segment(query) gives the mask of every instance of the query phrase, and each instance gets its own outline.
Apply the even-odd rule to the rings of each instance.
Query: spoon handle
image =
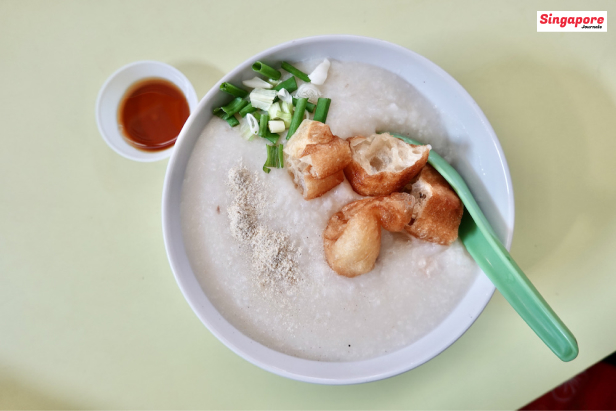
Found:
[[[466,209],[459,230],[459,237],[471,255],[496,287],[505,298],[531,328],[562,361],[572,361],[578,354],[578,346],[574,336],[543,298],[500,242],[492,233],[482,232]]]
[[[456,192],[465,206],[465,210],[459,230],[459,237],[470,254],[490,280],[522,318],[555,354],[563,361],[570,361],[577,357],[579,351],[576,339],[570,331],[550,307],[513,259],[497,237],[475,200],[465,182],[455,169],[438,154],[431,149],[428,161],[449,183]],[[407,137],[395,134],[391,134],[411,144],[422,144]]]

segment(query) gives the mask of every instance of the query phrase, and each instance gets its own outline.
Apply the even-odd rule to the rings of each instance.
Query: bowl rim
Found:
[[[162,200],[162,226],[166,252],[176,281],[182,293],[196,315],[214,336],[232,351],[249,362],[265,370],[281,376],[300,381],[321,384],[338,385],[364,383],[396,376],[419,366],[440,354],[460,338],[472,325],[485,309],[495,290],[494,285],[490,283],[490,287],[483,296],[477,315],[456,333],[451,335],[452,340],[438,347],[433,353],[406,364],[396,364],[387,371],[365,375],[360,375],[343,378],[334,378],[315,377],[288,371],[268,363],[248,353],[220,332],[210,319],[203,316],[196,302],[190,300],[187,285],[179,273],[179,263],[174,248],[170,242],[169,233],[171,229],[170,200],[169,196],[170,186],[178,158],[179,150],[174,150],[168,164],[163,187]],[[258,60],[264,59],[273,54],[293,46],[316,41],[354,41],[370,43],[377,46],[390,48],[399,53],[405,53],[418,60],[439,75],[449,86],[454,88],[471,108],[482,124],[495,147],[504,173],[509,213],[503,217],[507,224],[504,245],[509,250],[512,242],[515,219],[515,204],[510,172],[502,147],[490,123],[478,105],[466,90],[448,73],[430,60],[413,51],[401,46],[384,40],[354,35],[318,35],[291,40],[271,47],[245,60],[221,78],[201,100],[186,122],[176,142],[175,147],[180,147],[201,110],[219,91],[220,84],[234,77]],[[346,364],[350,366],[375,360],[392,355],[392,353],[366,360],[343,362],[324,362],[308,360],[280,353],[252,340],[253,343],[262,347],[263,351],[267,351],[288,357],[290,361],[326,364]],[[240,330],[234,329],[240,334]]]
[[[143,151],[143,157],[136,156],[123,150],[114,143],[104,130],[102,123],[102,102],[109,87],[122,73],[135,67],[142,66],[157,66],[169,72],[173,73],[184,81],[187,88],[186,92],[177,84],[172,80],[167,79],[175,84],[185,96],[189,107],[190,114],[197,110],[199,101],[193,86],[186,76],[176,68],[166,63],[153,60],[141,60],[129,63],[117,69],[105,80],[98,93],[95,105],[95,116],[98,130],[100,135],[110,148],[118,154],[125,158],[139,162],[153,162],[165,159],[171,156],[176,143],[179,139],[179,135],[175,143],[171,146],[165,149],[157,151]],[[136,77],[132,84],[152,76],[140,76]]]

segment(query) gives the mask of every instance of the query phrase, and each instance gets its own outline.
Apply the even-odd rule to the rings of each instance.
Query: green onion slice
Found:
[[[272,144],[276,144],[277,143],[280,136],[279,134],[271,133],[268,129],[266,135],[264,138],[271,142]]]
[[[275,86],[273,90],[280,91],[281,89],[285,89],[290,93],[291,93],[298,89],[297,83],[295,77],[290,77],[290,78],[280,83],[276,86]]]
[[[287,141],[293,135],[301,123],[304,119],[304,115],[307,102],[307,98],[299,98],[296,105],[295,110],[289,129],[288,133],[286,137]]]
[[[264,165],[264,167],[278,167],[278,159],[277,146],[278,145],[275,144],[271,145],[266,145],[267,151],[267,159]]]
[[[280,168],[284,168],[284,159],[283,144],[279,144],[277,149],[278,153],[278,167]]]
[[[287,62],[283,61],[281,64],[281,68],[295,76],[306,82],[311,82],[311,80],[307,74],[296,68]]]
[[[319,98],[316,107],[313,119],[316,121],[319,121],[325,124],[331,101],[331,99],[327,98]]]
[[[222,91],[232,95],[236,97],[244,98],[245,97],[249,94],[246,90],[240,88],[230,83],[226,82],[225,82],[221,84],[220,89]]]
[[[263,114],[262,114],[259,121],[260,125],[258,135],[261,137],[266,138],[267,134],[267,129],[269,118],[269,114],[265,113]]]
[[[227,115],[223,110],[222,112],[222,108],[218,108],[213,110],[213,114],[217,116],[226,121],[232,127],[239,125],[239,122],[236,117],[232,115]]]
[[[258,135],[261,137],[266,139],[272,143],[275,144],[278,140],[280,136],[277,134],[271,133],[268,128],[269,119],[269,115],[267,113],[263,113],[261,116],[259,121],[260,125]]]
[[[313,113],[315,109],[316,105],[312,103],[308,102],[307,102],[306,106],[306,110],[311,113]],[[298,99],[294,97],[292,100],[294,105],[297,106],[297,103]]]
[[[222,108],[223,107],[217,107],[212,110],[213,114],[219,117],[224,120],[227,120],[230,116],[225,113]]]
[[[280,79],[281,75],[280,71],[277,70],[260,61],[256,61],[252,66],[253,71],[257,72],[271,79],[276,80]]]
[[[222,109],[226,114],[230,116],[238,112],[243,108],[249,104],[248,101],[243,99],[239,97],[236,97],[232,102],[227,105],[222,107]]]
[[[267,152],[267,159],[262,169],[268,174],[271,168],[284,168],[284,155],[283,151],[284,147],[283,144],[275,144],[266,146]]]
[[[247,114],[255,112],[258,109],[254,107],[249,103],[243,108],[239,111],[239,113],[241,117],[245,117]]]

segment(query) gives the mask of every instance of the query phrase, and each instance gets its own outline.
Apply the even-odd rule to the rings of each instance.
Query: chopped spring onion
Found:
[[[277,142],[280,136],[276,134],[271,133],[268,129],[269,116],[267,113],[263,113],[265,114],[262,114],[259,121],[260,123],[259,131],[258,135],[266,139],[274,144]]]
[[[307,103],[307,98],[299,98],[295,107],[295,111],[286,137],[287,140],[293,135],[301,123],[304,119],[305,108]]]
[[[276,97],[277,91],[273,90],[269,90],[258,88],[252,90],[250,94],[250,102],[252,106],[259,109],[268,110],[271,105]]]
[[[271,89],[273,86],[272,84],[260,78],[255,76],[254,78],[247,80],[245,80],[242,82],[246,87],[255,88]]]
[[[287,113],[282,110],[281,105],[288,105],[284,102],[274,102],[268,111],[271,120],[279,119],[283,121],[285,125],[285,129],[289,127],[292,119],[292,113]],[[284,130],[276,131],[277,132],[285,131]]]
[[[277,148],[278,154],[278,167],[280,168],[284,168],[284,159],[283,144],[279,144]]]
[[[275,144],[266,146],[267,152],[267,159],[262,169],[268,174],[271,168],[284,168],[284,161],[283,148],[284,148],[283,144]]]
[[[277,117],[277,119],[279,119],[284,122],[286,128],[290,127],[293,115],[290,113],[278,112]]]
[[[328,75],[328,71],[331,63],[328,59],[326,59],[316,67],[308,76],[313,84],[318,85],[323,85],[326,80]]]
[[[252,65],[253,72],[254,71],[260,73],[271,79],[276,80],[280,79],[281,75],[280,71],[277,70],[269,66],[262,62],[258,61]]]
[[[276,144],[280,136],[279,134],[272,133],[268,131],[266,137],[263,137],[266,139],[272,143],[272,144]]]
[[[277,117],[278,112],[281,112],[281,107],[279,102],[274,102],[267,111],[271,119],[273,119]]]
[[[268,125],[270,132],[275,133],[279,133],[284,131],[285,129],[285,125],[284,121],[278,120],[274,120],[272,121],[268,121]]]
[[[316,105],[309,102],[307,102],[306,106],[306,110],[311,113],[314,112]],[[297,98],[293,98],[292,100],[294,105],[297,105]]]
[[[222,107],[222,109],[226,114],[230,116],[238,112],[247,105],[248,105],[248,101],[243,99],[239,97],[236,97],[232,102],[227,105]]]
[[[213,114],[218,116],[219,117],[224,120],[227,120],[230,116],[225,113],[222,109],[222,107],[217,107],[213,109]]]
[[[267,134],[267,127],[269,119],[269,114],[265,113],[261,115],[259,122],[260,122],[260,126],[258,134],[261,137],[265,138]]]
[[[320,90],[314,85],[307,83],[303,83],[299,88],[295,96],[299,98],[303,97],[307,98],[310,103],[316,104],[321,94]]]
[[[286,89],[289,93],[291,93],[298,89],[297,84],[295,77],[290,77],[290,78],[280,83],[275,87],[274,86],[274,90],[279,91],[282,89]]]
[[[215,109],[214,108],[213,114],[217,116],[226,121],[232,127],[239,125],[239,122],[236,117],[232,115],[230,116],[224,113],[220,107],[219,110]]]
[[[241,117],[245,117],[248,113],[252,113],[256,111],[258,109],[254,107],[250,103],[247,105],[238,112],[239,113]]]
[[[282,102],[291,103],[292,105],[292,97],[287,89],[283,88],[278,92],[277,96]]]
[[[251,113],[247,114],[245,119],[248,124],[250,130],[253,135],[258,135],[260,126],[259,122]]]
[[[260,121],[261,113],[259,112],[255,112],[251,113],[258,122]]]
[[[231,116],[230,118],[226,120],[231,127],[235,127],[235,126],[239,125],[239,121],[235,116]]]
[[[316,108],[314,115],[313,120],[325,123],[331,101],[331,99],[327,98],[319,98],[317,103]]]
[[[273,145],[266,145],[267,153],[267,159],[262,169],[268,173],[269,173],[269,167],[273,167],[278,168],[278,164],[277,145],[275,144]]]
[[[288,102],[282,101],[281,104],[281,108],[282,112],[289,114],[292,114],[293,112],[293,104],[292,102]]]
[[[281,64],[281,68],[295,76],[306,82],[310,82],[311,80],[307,74],[296,68],[287,62],[283,61]]]
[[[227,82],[225,82],[221,84],[220,89],[222,91],[232,95],[236,97],[244,98],[245,97],[249,94],[248,91],[247,91]]]
[[[277,86],[277,85],[282,82],[279,80],[268,79],[267,81],[273,86]]]

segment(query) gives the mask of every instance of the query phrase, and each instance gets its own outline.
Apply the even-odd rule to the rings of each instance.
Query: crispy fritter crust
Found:
[[[343,168],[351,161],[351,152],[348,142],[332,134],[329,126],[318,121],[304,120],[296,132],[286,145],[285,150],[287,157],[286,165],[293,178],[296,185],[306,200],[317,198],[333,188],[344,180]]]
[[[348,142],[334,135],[328,143],[308,144],[302,153],[301,157],[310,156],[312,164],[310,169],[310,173],[314,178],[321,179],[343,170],[351,161],[351,151]]]
[[[426,165],[413,183],[408,185],[404,190],[409,192],[417,199],[413,213],[413,221],[404,228],[408,233],[420,239],[444,245],[449,245],[457,239],[459,226],[463,215],[463,204],[455,192],[443,177],[431,165]]]
[[[355,191],[360,195],[371,196],[387,195],[401,190],[417,175],[427,162],[429,154],[429,149],[425,149],[420,159],[409,166],[398,172],[383,171],[371,175],[365,170],[357,159],[356,154],[353,150],[354,143],[367,139],[362,136],[356,136],[348,139],[351,147],[352,157],[351,161],[344,171],[346,177]],[[413,147],[426,147],[422,146],[409,145]]]
[[[304,173],[304,180],[305,188],[302,194],[305,200],[310,200],[321,196],[344,181],[344,174],[342,170],[339,171],[322,179],[316,179],[309,173]]]
[[[346,277],[354,277],[372,271],[380,251],[381,239],[381,227],[389,231],[397,232],[402,231],[412,218],[413,206],[415,202],[414,198],[406,193],[395,193],[390,196],[363,199],[348,204],[331,217],[323,234],[326,261],[335,272]]]

